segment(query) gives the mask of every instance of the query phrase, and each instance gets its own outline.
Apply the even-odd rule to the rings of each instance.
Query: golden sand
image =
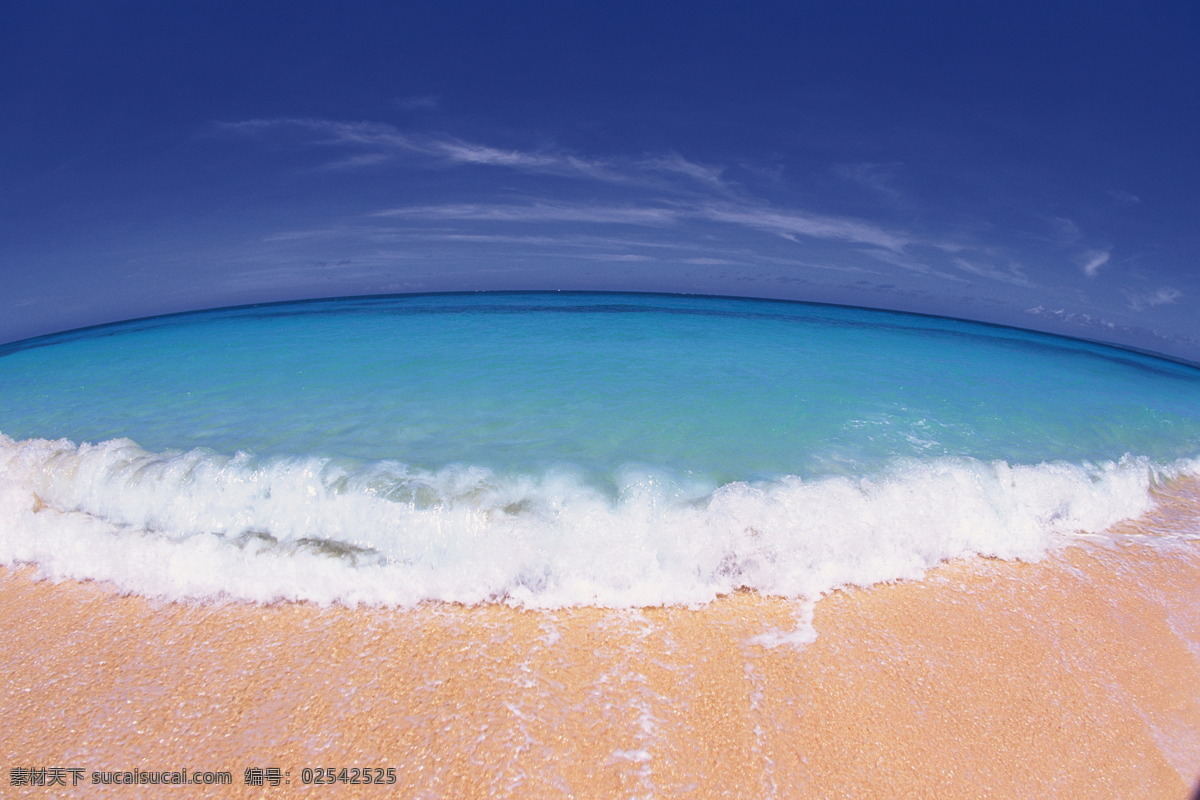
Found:
[[[413,610],[156,603],[94,584],[37,582],[27,570],[0,570],[0,797],[305,797],[590,798],[1188,798],[1200,779],[1200,542],[1166,553],[1138,543],[1111,549],[1072,547],[1035,565],[979,559],[943,565],[921,581],[839,591],[815,605],[816,642],[801,647],[755,643],[762,633],[791,631],[805,611],[801,603],[742,592],[697,609],[523,611],[509,608],[430,605]],[[230,771],[232,787],[94,786],[93,771]],[[395,785],[302,785],[308,768],[393,767]],[[16,787],[13,769],[81,769],[78,787]],[[278,768],[282,786],[246,784],[246,769]]]

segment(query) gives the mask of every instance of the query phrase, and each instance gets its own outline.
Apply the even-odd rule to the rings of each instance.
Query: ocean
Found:
[[[587,293],[476,293],[332,299],[223,309],[135,320],[0,346],[0,565],[33,565],[43,577],[100,580],[145,597],[413,606],[429,600],[532,608],[695,606],[742,589],[812,601],[836,589],[918,577],[945,560],[980,557],[1033,562],[1072,543],[1110,549],[1124,537],[1165,548],[1200,536],[1192,527],[1113,527],[1151,511],[1166,486],[1200,474],[1200,368],[1095,343],[951,319],[806,303],[666,295]]]

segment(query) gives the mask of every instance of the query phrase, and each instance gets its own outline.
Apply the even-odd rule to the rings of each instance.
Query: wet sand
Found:
[[[103,584],[35,582],[31,568],[0,570],[0,786],[4,797],[490,797],[1164,798],[1187,799],[1200,781],[1200,541],[1166,551],[1135,542],[1115,548],[1071,547],[1034,565],[981,559],[945,564],[922,580],[840,591],[816,603],[812,644],[767,646],[756,636],[793,631],[805,605],[746,592],[694,609],[521,611],[501,606],[471,608],[434,604],[411,610],[160,603],[117,594]],[[230,771],[232,787],[93,786],[93,771]],[[304,768],[394,767],[392,786],[303,785]],[[50,788],[12,786],[13,768],[80,768],[81,785]],[[278,768],[284,785],[246,785],[246,768]]]

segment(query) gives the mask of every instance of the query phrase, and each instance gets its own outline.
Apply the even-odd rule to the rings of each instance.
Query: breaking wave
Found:
[[[425,471],[397,462],[218,454],[204,449],[178,453],[149,453],[127,438],[80,446],[68,440],[14,440],[0,434],[0,564],[36,564],[42,577],[108,580],[125,591],[167,598],[225,598],[265,602],[285,600],[410,606],[424,601],[495,602],[542,608],[578,605],[639,606],[701,603],[743,587],[782,596],[815,598],[839,586],[911,578],[943,560],[975,554],[1006,559],[1037,560],[1051,549],[1151,509],[1155,484],[1200,471],[1200,459],[1162,463],[1131,455],[1112,462],[1019,464],[963,458],[902,459],[871,475],[710,484],[664,470],[627,466],[600,481],[564,466],[533,474],[508,474],[466,464]]]

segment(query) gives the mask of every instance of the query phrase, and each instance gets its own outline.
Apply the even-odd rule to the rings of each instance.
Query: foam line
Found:
[[[463,464],[428,472],[393,462],[355,463],[319,458],[257,458],[208,452],[150,453],[128,439],[78,445],[66,440],[13,440],[0,434],[0,564],[35,563],[45,577],[110,580],[126,591],[170,598],[228,597],[265,602],[280,599],[407,605],[427,600],[506,603],[534,607],[696,604],[746,586],[769,594],[815,598],[837,587],[916,577],[940,561],[971,554],[1032,561],[1082,533],[1096,534],[1152,508],[1154,483],[1200,470],[1200,460],[1160,464],[1135,456],[1100,464],[1051,463],[1024,465],[949,458],[899,461],[877,475],[705,486],[665,472],[630,468],[611,476],[613,489],[598,487],[566,468],[513,476]]]

